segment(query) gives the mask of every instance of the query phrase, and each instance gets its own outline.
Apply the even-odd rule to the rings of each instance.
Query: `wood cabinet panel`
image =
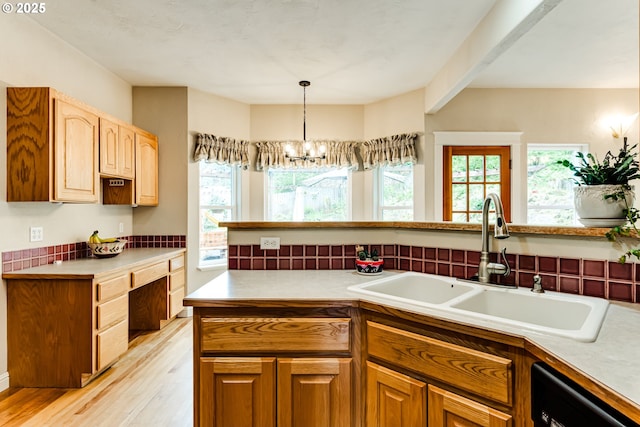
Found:
[[[200,396],[196,397],[199,401],[199,425],[203,426],[222,427],[241,426],[252,427],[276,427],[275,409],[276,405],[276,367],[275,358],[200,358],[199,367],[200,376],[199,381]]]
[[[270,351],[350,351],[350,318],[202,318],[201,323],[201,351],[232,351],[245,352]]]
[[[181,255],[170,259],[170,271],[172,272],[183,268],[185,264],[185,259],[184,255]]]
[[[128,314],[128,295],[124,293],[124,295],[99,305],[96,307],[97,313],[96,328],[100,330],[122,320],[126,319]]]
[[[172,318],[178,314],[184,308],[183,301],[185,293],[184,288],[183,288],[171,293],[169,299],[169,318]]]
[[[278,427],[348,427],[352,426],[351,389],[351,358],[334,358],[314,359],[300,358],[296,359],[288,358],[278,358]]]
[[[420,381],[370,362],[367,362],[366,395],[366,427],[426,427],[427,414],[426,399],[426,384]],[[428,424],[435,426],[440,426],[440,424]]]
[[[100,174],[104,176],[125,178],[126,179],[133,179],[135,174],[135,132],[131,127],[124,126],[102,117],[100,120],[100,138],[99,142],[100,154]]]
[[[96,294],[98,302],[103,302],[128,292],[130,285],[130,275],[128,272],[112,279],[102,280],[96,284]]]
[[[185,280],[185,274],[184,270],[180,270],[170,274],[169,279],[170,292],[174,292],[180,290],[184,290]]]
[[[118,359],[118,357],[127,351],[128,347],[128,324],[126,319],[96,335],[96,370],[99,371],[106,367],[113,362]]]
[[[458,427],[511,427],[512,423],[512,417],[508,414],[496,410],[487,406],[429,384],[428,389],[429,426]]]
[[[98,147],[99,129],[99,120],[97,116],[77,106],[59,99],[54,99],[54,116],[55,120],[54,133],[55,148],[54,153],[54,199],[58,201],[79,202],[97,202],[99,198]]]
[[[137,205],[154,206],[158,205],[158,147],[157,138],[150,134],[136,133],[136,161],[135,182],[136,184],[135,201]]]
[[[398,329],[377,323],[367,321],[367,344],[369,354],[392,363],[402,366],[432,378],[440,380],[459,388],[504,404],[512,405],[512,361],[508,359]]]
[[[131,275],[131,287],[136,288],[151,282],[159,278],[166,276],[169,272],[168,267],[168,262],[165,260],[137,270],[133,271]]]

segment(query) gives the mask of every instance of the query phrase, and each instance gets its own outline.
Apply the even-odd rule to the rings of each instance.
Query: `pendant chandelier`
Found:
[[[289,161],[305,161],[314,162],[317,160],[322,160],[326,158],[326,149],[324,145],[322,145],[318,148],[319,152],[317,154],[312,146],[311,142],[307,141],[306,134],[306,88],[310,86],[310,82],[306,80],[303,80],[298,83],[303,89],[303,140],[301,149],[294,148],[291,144],[287,144],[285,148],[285,158],[289,159]]]

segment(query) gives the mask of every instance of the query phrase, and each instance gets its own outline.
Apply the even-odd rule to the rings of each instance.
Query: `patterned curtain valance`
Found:
[[[214,162],[233,165],[237,165],[244,169],[249,168],[249,153],[248,155],[249,142],[225,137],[219,137],[208,134],[197,134],[194,155],[193,157],[194,161],[206,160],[208,162]]]
[[[417,159],[415,152],[415,141],[419,136],[418,132],[409,134],[402,134],[381,138],[364,141],[361,146],[361,152],[364,169],[369,169],[381,166],[402,164],[407,163],[415,163]]]
[[[309,168],[334,167],[357,168],[358,164],[356,153],[356,148],[360,143],[353,141],[309,141],[312,150],[316,153],[320,153],[323,145],[325,153],[325,159],[312,161],[310,160],[290,160],[285,157],[285,150],[288,144],[296,151],[300,153],[304,151],[303,141],[262,141],[256,143],[257,150],[256,169],[260,171],[272,168]]]

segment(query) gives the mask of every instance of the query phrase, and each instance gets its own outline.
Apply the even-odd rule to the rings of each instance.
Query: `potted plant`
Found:
[[[377,249],[374,248],[370,253],[365,250],[363,246],[356,246],[356,252],[357,256],[356,261],[356,269],[358,273],[367,275],[376,274],[381,274],[383,269],[384,260],[380,258]]]
[[[633,205],[634,199],[633,187],[629,185],[630,181],[640,177],[639,161],[633,151],[638,145],[628,146],[626,136],[623,145],[618,154],[614,155],[611,151],[607,152],[601,162],[594,154],[577,153],[578,162],[574,164],[568,160],[563,160],[558,162],[572,171],[578,186],[574,188],[574,205],[580,221],[586,226],[597,227],[614,227],[624,225],[628,219],[628,213]]]

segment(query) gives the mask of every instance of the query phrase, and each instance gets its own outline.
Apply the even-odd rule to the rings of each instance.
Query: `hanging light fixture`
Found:
[[[321,160],[326,158],[326,150],[324,145],[319,146],[319,155],[316,155],[314,148],[312,146],[311,142],[307,141],[306,134],[306,88],[310,86],[310,82],[306,80],[303,80],[298,83],[303,89],[303,133],[302,150],[296,150],[291,144],[287,144],[285,148],[285,158],[286,158],[294,162],[300,160],[314,162],[317,160]]]

